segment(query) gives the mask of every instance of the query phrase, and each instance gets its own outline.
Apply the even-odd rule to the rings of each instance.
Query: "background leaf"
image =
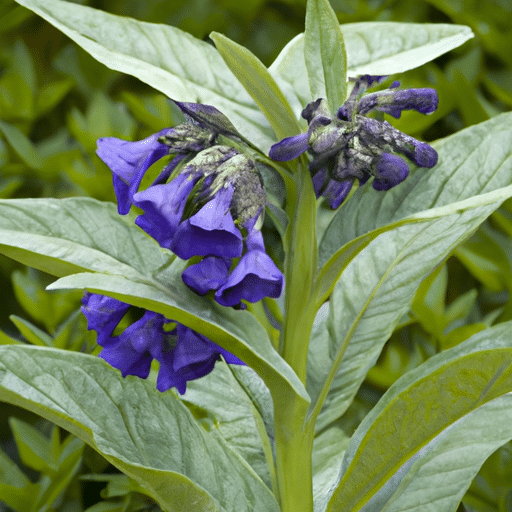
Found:
[[[485,459],[500,446],[512,438],[512,397],[509,393],[512,389],[512,338],[510,334],[511,323],[505,323],[477,334],[457,347],[437,355],[399,379],[389,390],[363,421],[352,438],[345,454],[341,481],[329,503],[327,510],[344,512],[377,510],[398,512],[404,510],[449,512],[454,510]]]
[[[208,44],[172,26],[141,22],[130,18],[117,16],[85,6],[59,0],[18,0],[20,4],[32,10],[66,34],[95,58],[110,68],[136,77],[171,98],[179,101],[205,103],[213,105],[225,114],[245,137],[265,150],[275,141],[264,118],[252,100],[226,66],[217,51]]]
[[[97,357],[71,352],[35,347],[13,347],[0,347],[0,399],[33,411],[69,430],[99,451],[112,463],[148,490],[166,511],[179,511],[185,510],[238,511],[244,510],[278,511],[278,506],[271,492],[241,458],[230,449],[215,432],[206,433],[172,392],[158,393],[152,384],[135,377],[124,378]]]
[[[469,27],[444,24],[423,24],[388,22],[363,22],[346,24],[340,26],[346,48],[348,76],[353,77],[361,74],[384,75],[398,73],[417,67],[461,45],[474,35]],[[310,96],[307,79],[307,73],[304,57],[304,34],[299,34],[286,45],[269,69],[273,75],[290,84],[295,94],[304,105],[315,99]]]

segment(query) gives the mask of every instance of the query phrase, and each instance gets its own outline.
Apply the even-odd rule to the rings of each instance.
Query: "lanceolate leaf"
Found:
[[[295,115],[282,92],[272,76],[258,58],[247,49],[219,33],[213,32],[210,36],[226,64],[263,112],[279,139],[298,134],[301,130]]]
[[[273,348],[263,328],[250,313],[222,307],[191,292],[183,283],[180,276],[184,263],[180,260],[165,268],[172,253],[161,249],[157,243],[142,232],[133,222],[133,216],[122,217],[117,214],[113,205],[86,198],[70,198],[64,200],[50,199],[0,200],[0,252],[12,258],[54,275],[63,276],[85,270],[107,274],[79,274],[57,284],[62,287],[87,289],[112,295],[126,302],[161,313],[170,318],[183,323],[200,332],[239,357],[254,368],[279,399],[285,400],[293,396],[308,401],[307,393],[295,374]]]
[[[365,418],[350,441],[343,463],[341,480],[330,501],[327,510],[339,512],[372,511],[450,512],[454,510],[485,459],[500,446],[512,438],[512,347],[511,322],[480,332],[465,342],[452,349],[439,354],[398,380]]]
[[[222,111],[247,138],[265,150],[275,141],[267,123],[253,101],[227,67],[217,51],[210,45],[172,26],[142,22],[127,17],[117,16],[85,6],[59,0],[18,0],[20,4],[32,10],[67,35],[95,58],[110,68],[136,77],[171,98],[180,101],[210,104]]]
[[[509,185],[512,181],[512,134],[509,127],[512,122],[512,113],[504,113],[482,123],[470,127],[432,144],[439,154],[439,163],[432,169],[415,168],[403,183],[384,193],[377,192],[370,186],[359,187],[348,203],[341,208],[331,222],[321,243],[319,254],[321,264],[327,260],[340,246],[374,229],[397,221],[415,213],[459,201]]]
[[[334,113],[345,101],[347,62],[345,48],[342,33],[335,13],[327,0],[309,0],[307,4],[306,17],[306,28],[304,36],[304,56],[310,87],[311,95],[313,99],[322,98],[327,100],[331,109]]]
[[[418,67],[459,46],[473,36],[471,29],[465,26],[448,24],[423,24],[388,22],[364,22],[340,25],[345,44],[347,59],[348,76],[353,77],[362,74],[383,75],[399,73]],[[300,34],[288,43],[268,70],[277,78],[290,84],[294,92],[304,105],[312,100],[309,91],[306,67],[304,56],[304,34]]]
[[[75,434],[100,452],[113,464],[148,490],[154,496],[165,511],[179,512],[186,511],[278,511],[278,505],[269,489],[237,454],[229,448],[220,436],[213,431],[209,433],[199,426],[190,413],[172,392],[158,393],[152,384],[135,377],[123,378],[99,358],[79,353],[39,347],[0,347],[0,399],[30,410],[54,422]]]
[[[378,204],[372,210],[371,187],[361,187],[333,220],[326,232],[320,248],[321,261],[331,258],[320,275],[329,275],[329,266],[341,265],[342,275],[330,298],[330,312],[327,320],[330,336],[327,348],[321,349],[312,344],[310,349],[327,351],[331,358],[343,357],[319,418],[319,428],[335,420],[346,410],[370,367],[374,364],[384,344],[402,315],[407,312],[420,281],[481,223],[510,193],[510,187],[503,187],[512,182],[512,136],[506,127],[511,115],[507,114],[465,130],[437,144],[440,164],[428,172],[418,170],[395,190],[380,195],[375,191],[373,198]],[[310,394],[316,394],[326,372],[319,367],[311,370]],[[345,250],[359,240],[364,249],[355,256],[349,254],[349,261],[345,261]],[[332,255],[337,244],[352,240],[356,236],[360,237]],[[366,205],[366,209],[358,209],[358,199]],[[340,214],[345,215],[340,223]],[[368,239],[373,239],[367,246]]]

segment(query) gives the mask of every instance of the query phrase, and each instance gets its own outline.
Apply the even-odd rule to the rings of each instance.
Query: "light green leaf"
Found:
[[[317,436],[314,441],[313,452],[313,486],[315,510],[325,510],[333,485],[336,485],[339,480],[339,472],[344,453],[349,443],[350,439],[339,426],[333,426]]]
[[[337,17],[328,0],[308,0],[306,12],[306,24],[304,36],[304,55],[311,93],[311,97],[315,99],[320,98],[326,99],[333,113],[345,102],[346,90],[347,58],[343,38]]]
[[[362,22],[341,25],[341,30],[345,44],[347,59],[348,75],[352,77],[362,74],[381,75],[400,73],[418,67],[459,46],[472,37],[473,33],[469,27],[451,24],[426,24],[387,22]],[[276,79],[289,83],[294,93],[286,92],[292,102],[297,96],[303,105],[313,100],[309,93],[306,66],[304,59],[304,34],[299,34],[286,45],[269,69]]]
[[[365,418],[353,436],[344,457],[341,480],[330,501],[327,511],[347,512],[364,511],[398,512],[405,510],[421,512],[452,512],[457,506],[483,462],[494,451],[512,438],[512,349],[511,322],[482,331],[455,348],[437,355],[402,377],[394,384]]]
[[[338,212],[327,229],[320,247],[320,259],[323,263],[330,257],[318,279],[340,269],[342,276],[331,297],[329,318],[325,319],[331,337],[327,340],[322,338],[323,348],[312,345],[313,350],[324,355],[316,357],[320,362],[328,356],[332,361],[346,351],[319,418],[319,428],[335,420],[346,410],[369,369],[375,362],[384,343],[403,314],[407,312],[419,282],[489,215],[507,195],[512,178],[512,135],[509,129],[511,114],[504,114],[484,123],[469,128],[436,144],[440,164],[428,171],[418,168],[402,185],[382,194],[367,186],[362,186]],[[310,368],[309,393],[316,396],[326,374],[324,363]],[[363,249],[354,257],[354,246],[358,242]]]
[[[213,32],[209,36],[214,42],[217,49],[228,67],[254,100],[266,117],[279,139],[295,135],[301,132],[301,128],[287,100],[272,76],[258,58],[247,49],[219,33]]]
[[[512,196],[512,185],[457,203],[416,214],[389,231],[382,233],[351,260],[345,268],[331,296],[329,316],[326,322],[330,338],[327,350],[336,368],[341,364],[334,378],[318,420],[318,428],[322,428],[342,415],[349,405],[368,371],[377,359],[384,344],[403,315],[407,313],[421,280],[449,255],[451,251],[473,232],[505,199]],[[326,387],[333,374],[331,368],[327,383],[323,384],[322,394],[326,392]],[[322,373],[320,368],[315,373]]]
[[[263,327],[250,313],[222,307],[210,300],[197,296],[184,285],[180,277],[184,262],[179,260],[164,270],[172,254],[163,249],[134,224],[132,215],[121,217],[116,213],[115,206],[86,198],[62,199],[0,200],[0,252],[14,259],[54,275],[61,276],[84,270],[103,272],[108,274],[79,274],[53,284],[51,288],[79,288],[112,295],[120,300],[161,313],[194,329],[233,353],[254,368],[273,392],[276,401],[298,398],[305,401],[309,399],[304,387],[294,372],[275,351]]]
[[[118,275],[84,273],[71,275],[60,279],[50,285],[47,289],[86,289],[96,293],[108,295],[130,304],[160,313],[169,318],[180,322],[196,330],[238,357],[255,370],[272,392],[274,407],[285,406],[289,400],[297,399],[308,402],[309,398],[303,386],[297,376],[290,367],[278,354],[273,347],[262,325],[250,313],[223,307],[193,293],[184,285],[179,272],[173,274],[173,280],[167,279],[165,287],[159,281],[140,278],[135,282]]]
[[[236,450],[249,464],[270,489],[272,488],[275,477],[272,450],[263,421],[252,401],[237,381],[231,370],[230,366],[224,363],[216,363],[215,370],[203,378],[188,382],[186,392],[182,398],[185,402],[194,406],[192,412],[196,409],[200,416],[207,414],[205,418],[200,417],[202,425],[208,430],[213,429],[219,432],[231,448]]]
[[[227,67],[217,51],[210,45],[172,26],[142,22],[123,16],[117,16],[85,6],[59,0],[16,0],[22,5],[30,9],[67,35],[96,59],[110,68],[136,77],[171,98],[180,101],[210,104],[222,111],[248,139],[266,151],[274,140],[267,123],[252,100]]]
[[[88,198],[70,198],[66,199],[30,199],[0,200],[0,252],[23,263],[53,275],[61,276],[86,270],[93,270],[116,273],[128,276],[149,275],[166,262],[169,255],[155,243],[149,243],[146,235],[134,225],[134,215],[120,216],[114,204],[101,202]]]
[[[368,232],[422,211],[442,206],[506,186],[512,182],[512,134],[509,127],[512,122],[512,113],[504,113],[480,124],[472,126],[432,144],[439,154],[438,164],[433,169],[413,168],[410,176],[401,184],[384,193],[376,191],[370,186],[360,187],[346,204],[342,205],[326,231],[319,250],[319,258],[321,263],[325,262],[339,247]]]
[[[213,431],[208,433],[196,423],[191,414],[172,392],[158,393],[151,384],[136,377],[123,378],[98,357],[47,348],[10,346],[0,348],[0,399],[28,409],[50,420],[72,432],[97,450],[110,462],[149,491],[165,511],[237,511],[278,511],[278,506],[273,495],[244,461]]]

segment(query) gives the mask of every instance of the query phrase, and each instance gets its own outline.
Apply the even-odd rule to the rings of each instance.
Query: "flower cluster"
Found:
[[[114,335],[114,331],[130,309],[130,305],[110,297],[86,292],[82,300],[82,311],[88,320],[88,329],[97,331],[97,343],[103,347],[100,356],[112,366],[119,369],[124,377],[134,375],[145,379],[149,375],[152,360],[156,359],[160,364],[156,388],[162,392],[174,386],[182,395],[186,390],[187,382],[204,376],[212,371],[217,360],[222,356],[227,363],[244,365],[242,361],[195,331],[177,322],[167,319],[163,315],[150,311],[145,311],[141,318],[131,324],[119,334]]]
[[[387,190],[401,183],[409,175],[409,166],[404,156],[418,166],[430,168],[437,164],[437,152],[429,145],[403,133],[391,126],[388,122],[366,117],[369,112],[377,110],[398,118],[403,110],[415,110],[428,115],[437,109],[438,97],[436,91],[430,88],[398,90],[399,83],[395,81],[386,90],[365,94],[367,88],[387,77],[365,75],[356,79],[350,95],[334,117],[330,112],[325,99],[319,99],[307,105],[301,116],[308,121],[308,132],[284,139],[272,147],[269,154],[274,160],[283,161],[290,160],[309,150],[313,156],[309,168],[317,197],[325,196],[333,209],[337,209],[350,192],[355,178],[363,185],[373,176],[372,187],[377,190]]]
[[[97,154],[112,169],[119,214],[127,214],[132,203],[145,212],[136,219],[136,223],[163,247],[169,249],[182,259],[195,259],[182,275],[184,283],[200,295],[211,293],[220,305],[243,307],[242,299],[253,303],[265,297],[280,297],[283,285],[283,275],[266,253],[260,229],[266,202],[266,195],[261,178],[254,162],[237,148],[243,147],[242,139],[227,118],[212,106],[190,103],[176,102],[189,121],[161,131],[141,141],[129,142],[114,138],[99,139]],[[137,191],[144,176],[151,165],[169,155],[173,155],[153,184],[143,191]]]

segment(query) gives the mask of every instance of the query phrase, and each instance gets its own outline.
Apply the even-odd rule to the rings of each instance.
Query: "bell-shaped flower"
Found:
[[[149,374],[153,358],[160,362],[160,366],[157,381],[157,389],[162,392],[175,386],[181,394],[185,393],[187,382],[204,376],[212,371],[216,362],[222,355],[229,364],[244,364],[242,361],[195,331],[177,322],[167,319],[163,315],[146,310],[141,318],[127,327],[119,335],[113,336],[113,332],[129,309],[129,305],[115,299],[101,295],[86,292],[82,301],[82,310],[88,321],[88,329],[98,332],[98,344],[103,347],[100,356],[112,366],[120,370],[123,377],[134,375],[145,379]]]
[[[262,235],[259,230],[252,230],[247,239],[247,251],[241,259],[223,286],[216,291],[215,298],[218,303],[225,306],[236,306],[243,300],[250,302],[256,302],[265,297],[280,297],[285,279],[283,275],[273,262],[271,258],[266,254]]]

